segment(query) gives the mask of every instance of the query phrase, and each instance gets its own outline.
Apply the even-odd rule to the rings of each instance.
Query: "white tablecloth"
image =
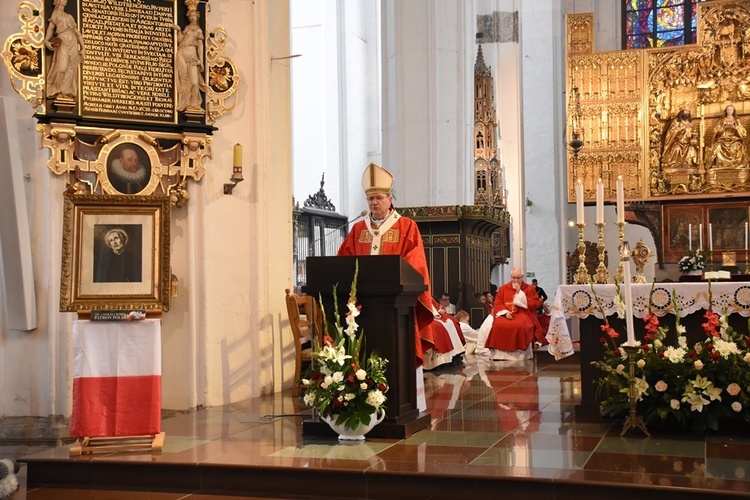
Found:
[[[642,319],[649,310],[649,295],[651,299],[650,311],[658,316],[674,314],[676,302],[680,317],[711,307],[716,312],[738,313],[744,317],[750,316],[750,282],[711,282],[709,287],[709,282],[677,282],[679,283],[632,284],[633,315]],[[617,314],[616,288],[614,284],[598,285],[589,285],[561,285],[556,291],[547,338],[550,343],[549,352],[559,359],[573,354],[572,342],[566,320],[572,317],[586,318],[590,315],[603,318],[595,297],[601,302],[601,308],[607,316]],[[623,286],[620,293],[624,293]]]

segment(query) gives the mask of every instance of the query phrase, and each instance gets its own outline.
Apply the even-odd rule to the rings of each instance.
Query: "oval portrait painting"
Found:
[[[128,143],[124,143],[113,148],[108,157],[107,162],[107,176],[114,189],[123,194],[137,194],[144,190],[148,184],[151,176],[151,165],[149,157],[144,149],[136,144]]]

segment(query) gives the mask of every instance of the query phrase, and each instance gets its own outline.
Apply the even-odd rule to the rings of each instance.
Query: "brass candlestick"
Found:
[[[596,223],[598,230],[598,242],[597,247],[599,262],[595,276],[595,282],[598,284],[607,284],[609,281],[609,273],[604,263],[605,257],[605,245],[603,241],[603,230],[606,223],[602,222],[600,223]]]
[[[629,408],[628,415],[625,420],[621,436],[631,429],[640,428],[646,436],[650,437],[650,433],[648,432],[642,417],[638,416],[636,412],[637,402],[635,384],[635,356],[640,346],[634,345],[621,344],[620,348],[625,350],[628,356],[629,376],[629,381],[628,404]]]
[[[579,239],[578,243],[579,261],[580,262],[574,277],[574,284],[585,284],[589,283],[590,279],[585,263],[586,246],[584,242],[584,233],[585,223],[578,223],[577,226],[579,230]]]
[[[748,262],[748,250],[746,247],[745,254],[745,263],[744,274],[746,275],[750,274],[750,262]]]
[[[624,239],[624,229],[625,221],[617,222],[619,230],[618,241],[618,254],[621,250],[623,245]],[[616,279],[618,283],[623,283],[624,275],[623,264],[622,260],[620,260],[617,271],[616,275]]]

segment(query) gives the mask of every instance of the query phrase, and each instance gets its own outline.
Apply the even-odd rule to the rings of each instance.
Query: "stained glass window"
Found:
[[[696,38],[697,14],[696,4],[704,0],[623,0],[624,12],[624,47],[628,49],[675,46],[694,43]]]

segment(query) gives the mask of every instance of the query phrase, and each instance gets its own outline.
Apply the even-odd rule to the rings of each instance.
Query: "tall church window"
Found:
[[[632,49],[656,47],[664,47],[696,43],[697,11],[696,4],[704,0],[623,0],[623,18],[624,22],[623,37],[623,44],[626,49]]]

